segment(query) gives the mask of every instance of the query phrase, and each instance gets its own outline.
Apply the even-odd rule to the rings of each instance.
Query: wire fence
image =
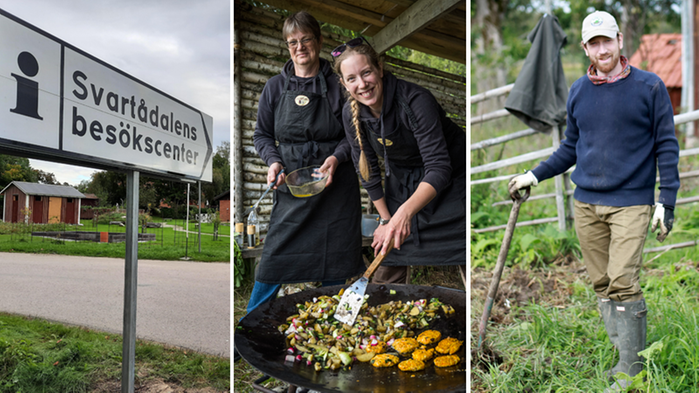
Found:
[[[0,234],[9,234],[9,240],[13,242],[40,242],[58,244],[63,244],[79,242],[100,243],[117,243],[125,241],[126,228],[122,222],[113,221],[106,224],[94,224],[92,220],[82,220],[81,225],[61,223],[46,224],[22,223],[4,223]],[[166,219],[160,222],[152,222],[139,226],[139,247],[185,247],[189,244],[196,243],[199,233],[198,225],[196,221],[181,219]],[[208,230],[201,232],[202,236],[212,236],[214,241],[224,241],[218,233]]]

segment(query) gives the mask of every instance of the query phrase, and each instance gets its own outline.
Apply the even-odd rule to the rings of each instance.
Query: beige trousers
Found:
[[[651,215],[651,205],[642,205],[623,207],[617,207],[588,204],[575,200],[575,227],[580,243],[583,259],[597,296],[603,299],[609,298],[617,302],[636,301],[643,299],[639,278],[642,262],[642,253]]]

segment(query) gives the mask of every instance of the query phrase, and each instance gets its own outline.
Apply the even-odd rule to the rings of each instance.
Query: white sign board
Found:
[[[175,178],[212,181],[212,157],[213,121],[211,117],[19,19],[0,10],[0,148],[16,151],[39,151],[47,156],[42,159],[65,158],[73,162],[93,163],[108,167],[145,171]]]

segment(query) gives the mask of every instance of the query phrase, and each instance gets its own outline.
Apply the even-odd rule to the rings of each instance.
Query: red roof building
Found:
[[[680,113],[682,82],[682,65],[681,61],[682,51],[682,34],[648,34],[642,36],[640,45],[638,49],[631,57],[629,61],[632,66],[655,73],[662,79],[669,93],[674,110],[676,115]]]

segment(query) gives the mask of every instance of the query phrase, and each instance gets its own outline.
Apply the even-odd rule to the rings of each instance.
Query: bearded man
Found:
[[[577,165],[570,178],[575,184],[575,225],[584,261],[598,299],[599,308],[610,340],[619,351],[619,362],[607,373],[611,377],[621,372],[633,377],[643,369],[643,359],[638,354],[646,346],[646,320],[647,308],[639,281],[643,247],[650,221],[652,233],[659,227],[658,240],[662,242],[672,229],[677,192],[680,184],[678,171],[679,147],[675,134],[672,105],[665,85],[657,75],[632,67],[621,53],[623,37],[613,16],[606,12],[595,11],[584,19],[582,27],[582,46],[591,63],[586,74],[572,84],[568,97],[566,138],[552,155],[534,169],[511,179],[508,188],[513,198],[519,197],[518,190],[563,173],[572,166]],[[629,384],[629,380],[620,379],[611,387],[614,392]],[[655,204],[656,166],[660,175],[659,198]]]

